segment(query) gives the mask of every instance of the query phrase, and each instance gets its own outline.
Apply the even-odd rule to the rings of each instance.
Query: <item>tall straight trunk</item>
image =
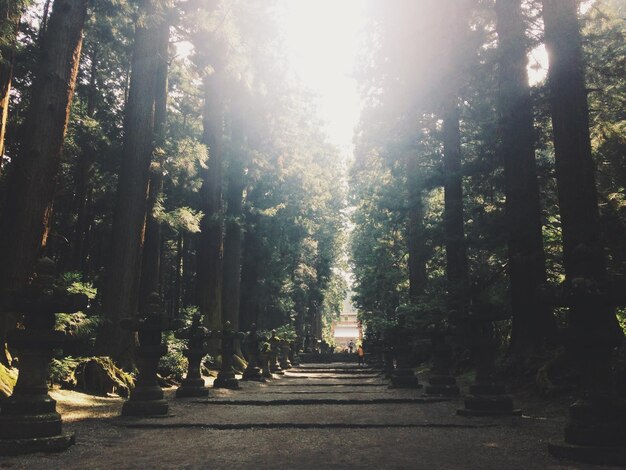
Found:
[[[200,226],[201,231],[198,237],[197,258],[197,279],[196,292],[198,305],[208,327],[212,330],[221,328],[222,309],[221,302],[223,234],[222,191],[222,150],[223,128],[223,109],[221,79],[218,71],[212,75],[205,77],[203,85],[205,98],[203,122],[203,141],[209,149],[209,159],[208,168],[204,170],[202,175],[203,181],[200,192],[203,215]]]
[[[92,195],[90,180],[92,176],[96,149],[88,146],[80,156],[76,169],[75,179],[74,212],[77,216],[76,223],[71,236],[68,266],[70,270],[82,271],[87,249],[87,232],[89,228],[91,219],[88,213],[89,200]],[[87,96],[87,116],[92,119],[95,114],[95,101],[97,90],[96,86],[98,67],[98,48],[95,43],[92,47],[89,89]]]
[[[145,240],[143,253],[139,297],[139,302],[142,306],[151,292],[159,292],[161,241],[161,223],[154,216],[154,211],[159,197],[163,190],[164,175],[160,163],[155,161],[152,165],[149,185],[148,208],[146,218]],[[167,114],[168,79],[169,22],[163,22],[160,28],[157,49],[159,59],[157,72],[155,94],[154,132],[157,146],[162,148],[165,142],[165,130]]]
[[[409,256],[408,260],[409,274],[409,295],[412,302],[416,301],[419,295],[423,293],[427,281],[426,266],[426,253],[424,227],[424,210],[422,196],[421,192],[422,188],[417,179],[419,169],[416,155],[409,155],[407,159],[408,212],[408,250]]]
[[[130,352],[130,334],[120,329],[119,318],[135,315],[138,305],[138,293],[144,235],[150,167],[153,151],[154,107],[156,80],[159,60],[157,47],[162,18],[157,17],[156,0],[147,0],[141,3],[140,19],[136,26],[131,69],[131,78],[128,100],[125,111],[124,138],[115,212],[113,223],[112,240],[102,299],[102,310],[105,321],[97,336],[96,349],[98,354],[109,355],[118,361],[127,362]]]
[[[452,308],[459,309],[463,307],[467,293],[468,281],[468,269],[464,228],[463,205],[461,140],[459,123],[460,117],[456,94],[452,94],[447,97],[443,113],[443,141],[444,191],[444,213],[443,217],[446,254],[446,273]]]
[[[567,450],[558,445],[552,449],[580,460],[580,453],[569,453],[570,445],[586,446],[593,451],[585,453],[599,462],[604,449],[623,446],[624,415],[623,402],[614,387],[613,363],[615,348],[622,342],[624,334],[617,320],[614,307],[597,293],[607,290],[605,261],[599,221],[599,213],[589,130],[589,113],[585,86],[577,8],[580,3],[576,0],[543,0],[543,13],[546,45],[549,61],[549,85],[555,154],[557,189],[563,238],[564,263],[566,282],[574,292],[569,298],[567,347],[580,372],[581,397],[569,408],[569,418],[564,430]]]
[[[233,120],[232,133],[233,151],[230,156],[227,174],[227,182],[224,247],[223,265],[222,304],[222,321],[230,321],[233,328],[238,331],[240,323],[240,297],[241,275],[242,230],[243,212],[243,194],[245,187],[245,173],[243,152],[244,136],[240,118],[236,116]]]
[[[0,227],[0,289],[11,291],[26,281],[45,242],[46,228],[51,212],[60,160],[76,79],[82,43],[82,35],[86,13],[86,0],[56,0],[41,51],[33,84],[31,102],[19,136],[22,142],[20,154],[14,161],[9,181],[8,198]],[[0,344],[4,345],[6,330],[10,328],[12,321],[8,315],[2,315],[0,330]]]
[[[578,0],[543,0],[543,13],[545,28],[545,39],[549,57],[549,83],[554,140],[558,196],[563,236],[564,266],[567,280],[586,279],[602,284],[606,279],[605,261],[601,237],[594,166],[589,131],[589,115],[581,50],[581,39],[577,15]],[[621,335],[613,309],[598,305],[592,310],[575,306],[570,309],[569,320],[570,326],[589,339],[603,342],[607,347],[617,342]]]
[[[525,29],[521,9],[521,0],[497,0],[496,5],[499,58],[499,107],[501,135],[501,152],[504,164],[506,205],[506,220],[508,235],[508,268],[510,280],[510,299],[513,316],[511,346],[514,353],[521,353],[535,349],[545,342],[554,340],[556,331],[551,309],[537,299],[538,287],[546,282],[545,254],[543,248],[540,198],[537,178],[534,145],[534,130],[530,88],[528,83]]]
[[[178,317],[180,313],[182,294],[182,287],[183,265],[184,260],[183,249],[184,236],[182,231],[180,231],[177,236],[176,255],[176,261],[173,288],[172,315],[174,317]]]
[[[0,164],[4,151],[4,146],[6,126],[8,115],[8,109],[13,68],[14,52],[15,44],[18,31],[21,12],[14,1],[10,0],[0,0],[0,30],[8,32],[3,45],[0,49]]]
[[[246,226],[243,239],[241,278],[240,307],[240,326],[243,331],[248,331],[254,322],[258,325],[259,308],[259,279],[260,255],[262,248],[262,243],[259,236],[259,228],[260,218],[258,214],[246,210],[245,219]],[[261,192],[259,185],[248,189],[247,198],[249,202],[253,200],[256,202]],[[253,201],[251,205],[255,205]]]
[[[22,143],[19,156],[15,159],[7,193],[10,200],[6,206],[2,226],[2,235],[0,273],[3,288],[11,289],[25,281],[30,274],[35,261],[45,243],[46,226],[50,216],[64,138],[68,123],[70,106],[74,90],[82,43],[82,35],[86,12],[86,0],[56,0],[42,47],[32,90],[31,103],[19,136]]]

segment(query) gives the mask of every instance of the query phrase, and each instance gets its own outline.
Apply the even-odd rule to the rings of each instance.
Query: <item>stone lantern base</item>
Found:
[[[209,389],[205,385],[204,379],[200,378],[185,378],[182,382],[180,387],[176,391],[175,398],[196,397],[207,397],[209,394]]]
[[[425,389],[426,394],[450,397],[459,396],[460,390],[453,376],[433,375],[428,378],[429,384]]]
[[[63,433],[59,435],[48,437],[40,437],[17,439],[0,439],[0,455],[7,456],[12,456],[40,452],[61,452],[67,449],[71,446],[75,444],[75,437],[74,433]]]
[[[478,384],[470,386],[470,396],[465,398],[465,408],[457,410],[457,415],[464,416],[521,416],[523,410],[514,408],[512,397],[506,394],[504,386],[497,384]]]

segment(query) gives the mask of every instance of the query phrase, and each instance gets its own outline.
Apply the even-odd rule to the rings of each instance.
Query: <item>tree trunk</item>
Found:
[[[131,78],[128,100],[125,112],[124,140],[112,234],[112,241],[102,300],[102,310],[105,322],[99,332],[96,343],[97,354],[109,355],[117,361],[128,363],[131,342],[129,333],[120,329],[119,320],[123,317],[135,315],[138,304],[138,293],[146,215],[150,165],[153,151],[154,111],[155,90],[159,59],[157,47],[159,34],[163,18],[158,18],[154,0],[147,0],[141,4],[140,19],[136,26],[131,69]]]
[[[508,233],[508,268],[510,280],[510,300],[513,314],[511,348],[514,353],[519,354],[536,349],[543,343],[554,340],[556,331],[551,309],[537,300],[538,287],[546,282],[545,257],[543,247],[540,200],[534,149],[534,129],[530,90],[526,68],[527,64],[525,29],[521,9],[521,0],[497,0],[496,7],[499,48],[499,106],[501,137],[501,152],[504,164],[506,205],[506,221]]]
[[[88,213],[89,199],[93,196],[90,182],[92,175],[96,149],[89,146],[80,156],[77,164],[74,187],[74,212],[77,216],[76,224],[72,233],[70,244],[69,269],[73,271],[82,271],[84,267],[87,248],[87,233],[91,220]],[[93,44],[91,54],[91,63],[89,89],[87,97],[87,116],[93,119],[95,112],[95,107],[98,54],[98,46]]]
[[[86,10],[86,0],[56,0],[43,44],[34,82],[32,86],[33,92],[29,109],[20,133],[21,145],[20,155],[15,159],[10,177],[8,194],[11,202],[6,206],[2,228],[2,259],[0,270],[3,288],[12,289],[26,280],[45,240],[47,222],[51,212],[51,208],[71,101],[73,95],[82,43],[82,34]]]
[[[201,221],[197,252],[197,284],[196,289],[197,303],[210,330],[221,329],[221,295],[222,273],[223,235],[222,193],[222,153],[223,113],[222,90],[220,84],[221,77],[218,72],[204,78],[204,90],[205,100],[203,122],[203,140],[209,149],[209,165],[202,173],[203,182],[200,192],[204,216]]]
[[[45,241],[46,227],[51,211],[62,149],[78,68],[86,10],[86,0],[56,0],[43,44],[32,88],[31,103],[19,136],[22,142],[20,153],[13,163],[7,192],[9,200],[5,207],[0,232],[0,287],[7,292],[13,290],[26,281]],[[6,329],[10,328],[8,316],[3,316],[3,324],[0,330],[0,344],[4,344]]]
[[[456,95],[450,95],[444,107],[443,118],[444,210],[443,220],[446,255],[446,272],[452,307],[457,310],[463,307],[467,293],[468,283],[468,268],[464,230],[463,211],[463,198],[461,160],[461,146],[459,122],[460,118]]]
[[[4,42],[4,46],[0,47],[0,173],[1,169],[2,158],[4,154],[4,146],[6,126],[8,115],[8,109],[13,68],[14,52],[15,43],[20,21],[21,13],[20,9],[15,6],[15,3],[9,0],[2,0],[0,3],[0,30],[5,31],[11,31],[10,36],[6,37]]]
[[[240,324],[241,253],[242,247],[243,193],[245,188],[244,147],[245,138],[243,133],[241,111],[238,106],[233,106],[233,113],[231,137],[232,145],[232,151],[229,159],[227,175],[227,182],[224,247],[222,298],[222,321],[230,321],[234,330],[238,331]]]
[[[409,274],[409,294],[411,302],[415,302],[419,296],[423,292],[427,281],[426,264],[427,259],[425,242],[424,225],[424,210],[421,191],[421,187],[418,180],[419,169],[416,155],[409,155],[407,158],[407,170],[408,204],[409,208],[408,219],[408,250],[409,256],[408,260]]]
[[[259,273],[260,255],[262,248],[262,244],[258,233],[259,229],[260,218],[258,214],[247,211],[245,216],[246,222],[246,227],[243,239],[243,246],[241,275],[240,312],[240,325],[243,331],[248,331],[251,327],[253,323],[258,325],[259,305]],[[247,198],[250,205],[254,206],[255,203],[250,204],[251,200],[256,201],[261,189],[257,186],[253,188],[249,188]]]
[[[578,2],[574,0],[544,0],[543,7],[546,46],[549,54],[549,82],[554,141],[558,196],[563,236],[564,264],[566,279],[570,281],[580,278],[603,284],[606,279],[604,251],[601,238],[595,175],[589,131],[589,115],[581,50],[581,40],[577,15]],[[569,325],[587,338],[601,339],[608,346],[621,340],[621,333],[613,309],[599,306],[592,311],[586,308],[574,307],[570,309]]]
[[[145,241],[144,245],[139,296],[139,305],[143,305],[151,292],[159,292],[161,242],[161,223],[154,216],[154,209],[163,190],[164,177],[160,162],[154,161],[152,165],[149,186],[148,207],[146,219]],[[168,81],[169,27],[169,22],[164,22],[159,33],[157,50],[159,58],[156,81],[155,98],[154,131],[157,147],[162,148],[165,142],[165,130],[167,114]]]
[[[180,311],[182,295],[182,287],[183,265],[184,260],[183,251],[184,246],[183,245],[184,237],[182,231],[180,231],[177,236],[176,260],[174,280],[173,291],[172,314],[173,317],[177,317],[180,315]]]

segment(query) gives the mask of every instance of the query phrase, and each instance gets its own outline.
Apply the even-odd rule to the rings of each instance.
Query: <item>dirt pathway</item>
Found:
[[[357,468],[363,469],[420,468],[443,469],[526,469],[530,468],[571,469],[602,468],[567,463],[553,458],[547,453],[547,441],[561,438],[563,419],[559,417],[526,416],[521,418],[458,418],[455,413],[463,401],[426,398],[421,390],[390,390],[382,377],[375,372],[348,364],[311,365],[296,368],[266,383],[241,382],[242,390],[212,390],[209,399],[173,399],[173,390],[166,391],[170,399],[170,416],[150,419],[120,418],[121,399],[91,397],[73,392],[60,391],[52,392],[65,419],[65,431],[76,432],[76,445],[61,454],[41,454],[0,459],[0,468],[31,469],[203,468],[298,469]]]

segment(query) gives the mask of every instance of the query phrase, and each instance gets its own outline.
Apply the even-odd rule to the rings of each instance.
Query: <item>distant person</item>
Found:
[[[354,352],[355,348],[355,343],[352,341],[350,341],[348,345],[348,351],[350,354]]]
[[[365,365],[364,364],[364,350],[362,345],[359,345],[357,349],[358,361],[359,366]]]

